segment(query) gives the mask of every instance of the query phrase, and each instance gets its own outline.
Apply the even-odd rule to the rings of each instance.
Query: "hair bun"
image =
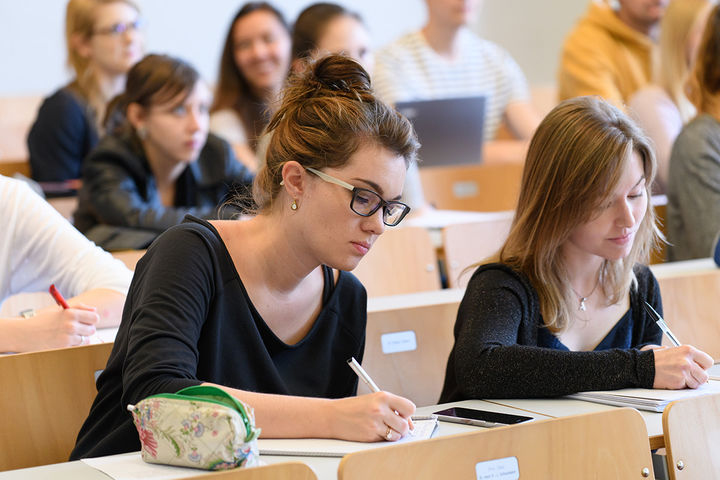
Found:
[[[337,54],[334,54],[322,57],[309,65],[309,69],[306,80],[308,84],[315,84],[316,88],[327,89],[340,92],[347,92],[355,95],[360,94],[371,94],[372,92],[370,77],[366,70],[358,63],[354,60],[346,56]]]

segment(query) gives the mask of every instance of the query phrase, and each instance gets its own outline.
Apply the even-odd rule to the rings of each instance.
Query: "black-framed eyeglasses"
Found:
[[[382,206],[383,210],[383,223],[388,226],[394,226],[398,225],[411,209],[408,205],[398,201],[386,201],[377,193],[368,189],[356,187],[344,181],[331,176],[314,168],[306,167],[306,169],[320,178],[325,181],[331,183],[344,187],[352,192],[352,196],[350,207],[353,212],[361,216],[366,217],[373,216]]]
[[[116,23],[108,27],[96,29],[93,33],[97,35],[103,35],[120,36],[126,32],[131,31],[136,31],[141,29],[144,24],[142,19],[139,18],[133,21],[122,23]]]

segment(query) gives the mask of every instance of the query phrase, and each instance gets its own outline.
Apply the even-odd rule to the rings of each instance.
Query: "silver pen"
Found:
[[[347,362],[348,364],[358,376],[369,388],[373,392],[377,392],[381,391],[377,385],[362,367],[356,360],[353,356]]]
[[[372,392],[380,392],[381,390],[368,374],[357,361],[354,357],[347,360],[347,363],[358,376],[368,387]],[[411,428],[408,432],[409,436],[414,436],[413,429],[414,428],[412,422],[413,418],[411,417],[408,421]],[[396,410],[394,413],[399,416],[400,415]]]
[[[675,347],[682,345],[671,331],[663,319],[659,314],[649,303],[645,301],[643,306],[650,317],[653,318],[658,326],[667,337]]]

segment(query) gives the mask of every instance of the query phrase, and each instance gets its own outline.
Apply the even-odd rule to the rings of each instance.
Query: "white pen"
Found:
[[[347,362],[348,364],[358,376],[369,388],[373,392],[377,392],[381,391],[377,385],[362,367],[356,360],[353,356]]]
[[[644,302],[645,309],[650,316],[654,318],[656,323],[661,330],[668,338],[675,347],[680,346],[681,344],[672,332],[659,314],[648,302]]]
[[[368,387],[372,392],[380,392],[381,390],[368,374],[357,361],[354,357],[352,357],[346,361],[350,367],[358,376]],[[414,435],[412,429],[407,432],[412,436]],[[412,427],[412,422],[409,418],[409,423]],[[394,411],[396,415],[400,414],[396,411]]]

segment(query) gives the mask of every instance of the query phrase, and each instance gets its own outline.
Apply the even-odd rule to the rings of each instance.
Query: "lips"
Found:
[[[609,240],[617,244],[623,245],[631,241],[636,231],[632,231],[627,233],[626,234],[611,238]]]
[[[371,243],[365,242],[358,242],[352,241],[354,242],[351,242],[354,247],[361,255],[365,255],[369,250],[371,247]]]

